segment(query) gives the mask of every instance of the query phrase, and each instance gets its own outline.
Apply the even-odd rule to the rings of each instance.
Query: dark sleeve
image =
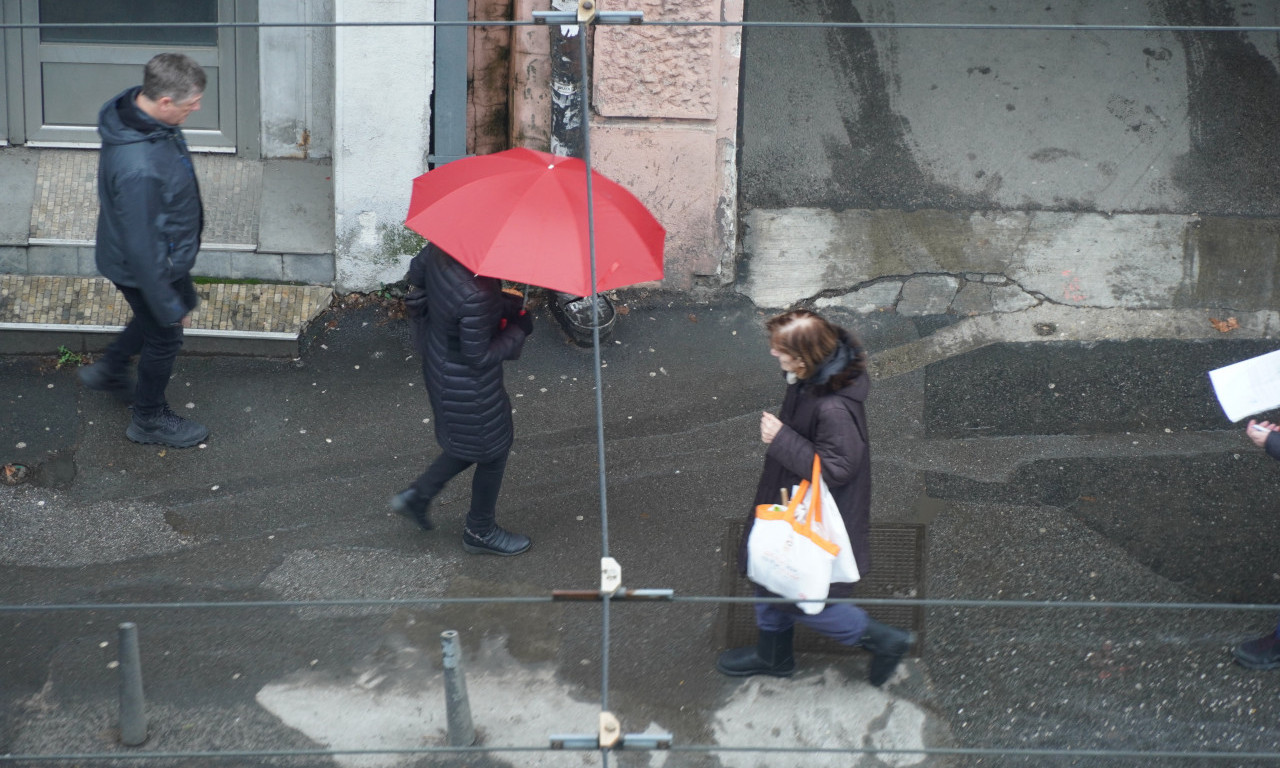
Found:
[[[1267,454],[1276,459],[1280,459],[1280,432],[1272,431],[1268,436],[1264,444]]]
[[[483,370],[499,365],[505,360],[518,358],[526,337],[524,331],[514,324],[508,324],[503,330],[498,330],[495,325],[496,318],[489,305],[497,299],[483,289],[477,288],[459,308],[459,338],[461,355],[470,367],[477,370]]]
[[[768,447],[767,454],[792,472],[802,477],[811,476],[814,452],[821,458],[823,477],[829,486],[843,486],[852,481],[866,447],[848,410],[836,400],[828,398],[819,404],[816,435],[813,441],[807,440],[792,428],[784,424]]]
[[[417,288],[425,288],[426,280],[427,261],[429,257],[430,247],[429,245],[422,249],[411,261],[409,265],[406,277],[408,283]]]
[[[171,283],[169,243],[160,230],[159,224],[163,207],[163,184],[158,178],[144,174],[134,173],[119,177],[116,181],[111,202],[123,233],[123,253],[139,290],[151,311],[160,323],[170,326],[177,323],[188,313],[188,308]]]

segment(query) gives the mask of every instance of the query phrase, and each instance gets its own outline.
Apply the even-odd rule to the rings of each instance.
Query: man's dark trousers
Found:
[[[134,394],[133,409],[137,416],[144,419],[159,415],[167,405],[165,394],[176,357],[183,344],[183,328],[178,325],[164,325],[156,319],[139,290],[132,287],[115,284],[133,310],[133,318],[105,352],[104,359],[108,371],[114,375],[123,374],[130,358],[138,354],[137,377],[137,389]],[[184,298],[195,295],[189,278],[183,278],[172,285]]]

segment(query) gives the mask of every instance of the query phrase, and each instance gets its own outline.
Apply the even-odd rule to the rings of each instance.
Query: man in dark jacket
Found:
[[[183,55],[168,53],[155,56],[145,65],[143,85],[130,88],[108,101],[99,112],[99,127],[102,143],[98,172],[99,213],[95,253],[98,270],[116,285],[133,311],[132,319],[96,364],[80,369],[81,382],[90,389],[109,392],[133,404],[133,416],[125,435],[134,442],[159,444],[180,448],[193,446],[208,437],[207,427],[175,415],[169,408],[164,394],[190,315],[199,302],[189,274],[199,250],[203,223],[202,203],[193,166],[180,126],[200,105],[207,77],[197,62]],[[129,379],[128,364],[135,354],[138,358],[136,387]]]
[[[503,293],[498,279],[478,276],[436,246],[428,245],[412,260],[407,281],[417,289],[405,300],[412,322],[414,345],[422,358],[422,370],[435,419],[435,436],[443,452],[411,486],[391,500],[392,509],[415,520],[425,530],[434,528],[426,512],[431,501],[449,480],[475,463],[470,507],[463,535],[463,549],[474,554],[518,555],[532,546],[529,537],[509,532],[496,525],[496,505],[513,436],[511,405],[503,384],[503,362],[518,358],[526,338],[533,332],[532,319],[513,298]]]
[[[1268,634],[1245,642],[1235,647],[1233,653],[1237,663],[1249,669],[1266,670],[1280,668],[1280,623]],[[1257,422],[1251,419],[1245,432],[1252,442],[1273,458],[1280,459],[1280,426],[1269,421]]]

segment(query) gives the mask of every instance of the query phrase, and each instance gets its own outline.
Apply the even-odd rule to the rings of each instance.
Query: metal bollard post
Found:
[[[119,699],[119,724],[122,743],[127,746],[140,746],[148,739],[138,640],[137,627],[132,621],[119,624],[119,668],[120,676]]]
[[[471,746],[477,741],[470,708],[461,656],[461,646],[457,630],[446,630],[441,633],[449,746]]]

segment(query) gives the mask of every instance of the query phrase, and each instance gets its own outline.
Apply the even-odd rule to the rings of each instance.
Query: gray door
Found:
[[[0,77],[0,146],[21,138],[21,110],[19,110],[21,89],[20,79],[7,74],[21,71],[20,49],[21,45],[21,35],[18,29],[0,30],[0,73],[7,73]],[[0,22],[17,24],[20,20],[20,9],[17,0],[0,0]]]
[[[126,88],[141,83],[143,64],[159,52],[179,52],[192,57],[205,68],[208,80],[201,110],[192,114],[183,127],[191,147],[234,152],[236,145],[236,33],[230,27],[135,27],[125,23],[164,23],[236,21],[236,0],[20,0],[24,23],[107,23],[121,26],[82,28],[45,27],[23,30],[22,49],[26,141],[31,146],[97,146],[97,113],[105,101]]]

